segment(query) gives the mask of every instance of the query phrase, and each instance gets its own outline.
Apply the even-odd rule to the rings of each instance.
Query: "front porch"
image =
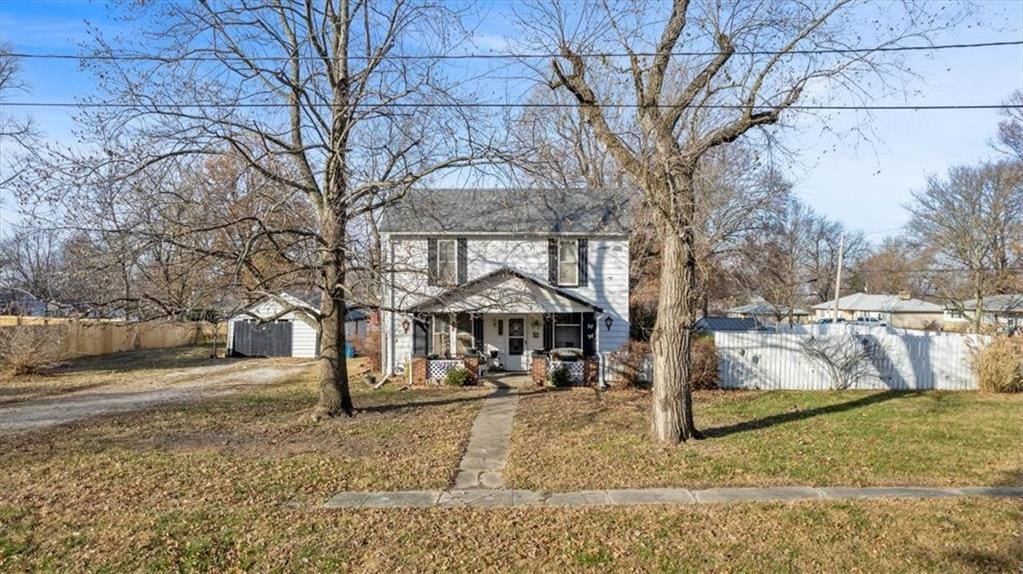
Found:
[[[578,296],[511,270],[502,270],[452,289],[413,308],[412,345],[413,383],[439,379],[461,362],[478,377],[490,372],[528,373],[535,383],[544,384],[547,374],[557,368],[566,368],[575,384],[597,384],[599,340],[598,316],[603,310]],[[585,369],[583,363],[592,363],[593,367]],[[555,352],[562,357],[551,357]]]
[[[567,370],[574,384],[597,384],[598,368],[596,317],[591,313],[509,314],[505,313],[431,313],[416,315],[413,339],[412,369],[414,385],[442,381],[451,369],[464,367],[475,381],[487,375],[512,374],[526,376],[537,385],[546,384],[548,374],[562,368]]]

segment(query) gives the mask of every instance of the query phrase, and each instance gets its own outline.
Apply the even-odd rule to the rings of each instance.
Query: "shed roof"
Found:
[[[849,311],[880,312],[895,313],[939,313],[943,311],[942,307],[936,304],[913,298],[903,298],[898,295],[855,293],[838,299],[838,310]],[[814,310],[825,310],[834,308],[835,304],[833,300],[813,306]]]
[[[695,326],[696,330],[708,331],[712,332],[717,331],[747,331],[760,330],[763,326],[754,318],[739,318],[710,316],[706,316],[698,320]]]
[[[435,233],[597,233],[621,234],[628,233],[630,191],[619,189],[595,189],[573,188],[550,189],[528,188],[480,188],[474,189],[412,189],[405,196],[385,209],[381,228],[382,232]]]

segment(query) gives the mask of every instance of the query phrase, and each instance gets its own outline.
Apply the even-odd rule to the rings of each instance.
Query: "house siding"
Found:
[[[629,258],[628,237],[620,235],[612,236],[589,235],[588,239],[587,284],[579,287],[560,287],[565,291],[576,294],[602,308],[603,312],[598,319],[599,351],[605,353],[617,349],[629,339]],[[471,280],[504,267],[510,268],[546,282],[548,275],[548,236],[495,235],[468,235],[467,240],[467,279]],[[450,287],[427,285],[427,235],[418,236],[385,234],[382,238],[385,253],[396,271],[385,277],[382,294],[385,307],[404,309],[445,291]],[[385,311],[382,315],[384,365],[398,370],[407,360],[411,351],[411,330],[406,334],[401,326],[407,315]],[[613,321],[611,329],[607,329],[603,320],[609,315]]]

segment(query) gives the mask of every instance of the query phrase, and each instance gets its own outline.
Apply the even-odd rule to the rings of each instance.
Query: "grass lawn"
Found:
[[[817,570],[984,572],[1018,570],[1023,564],[1023,501],[999,499],[920,500],[582,508],[327,510],[318,506],[339,490],[440,489],[449,485],[485,390],[371,390],[357,382],[353,387],[356,404],[364,410],[354,419],[311,424],[306,416],[316,396],[312,369],[290,380],[200,402],[99,418],[45,431],[0,437],[0,571],[404,571],[442,570],[561,571]],[[594,408],[592,394],[567,392],[525,396],[519,403],[521,419],[534,425],[540,409],[579,409],[560,413],[580,426],[642,423],[641,397],[622,393],[607,394],[605,407]],[[612,486],[631,470],[621,461],[602,468],[601,486]],[[752,412],[735,414],[736,406],[717,405],[725,425],[756,416]],[[715,397],[700,397],[706,426]],[[622,454],[632,456],[644,448],[626,441]],[[740,432],[715,441],[728,445]],[[627,417],[603,417],[619,410]],[[643,436],[624,427],[626,436]],[[517,442],[515,466],[521,464]]]
[[[648,439],[650,393],[640,390],[617,390],[598,395],[588,389],[528,394],[519,401],[505,481],[515,488],[565,490],[599,488],[824,485],[998,485],[1023,483],[1023,395],[995,395],[965,392],[894,393],[850,391],[838,392],[750,392],[732,391],[698,392],[695,397],[697,424],[710,438],[677,447],[657,446]]]
[[[978,499],[732,505],[685,507],[358,510],[308,510],[240,504],[206,503],[188,499],[151,510],[132,504],[94,505],[90,514],[0,506],[0,570],[123,571],[485,571],[790,571],[1017,572],[1023,563],[1019,524],[1023,521],[1023,502]]]

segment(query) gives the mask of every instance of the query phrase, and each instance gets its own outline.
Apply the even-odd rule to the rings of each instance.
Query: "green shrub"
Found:
[[[445,384],[449,386],[466,386],[472,383],[469,373],[464,367],[459,366],[449,369],[447,372],[444,379]]]
[[[983,391],[1005,393],[1016,393],[1023,392],[1023,337],[1011,337],[1001,336],[994,339],[990,345],[975,352],[973,356],[973,367],[977,380],[978,387]]]
[[[555,387],[568,387],[573,385],[573,381],[569,369],[564,366],[558,366],[550,371],[548,374],[548,379],[551,385]]]

